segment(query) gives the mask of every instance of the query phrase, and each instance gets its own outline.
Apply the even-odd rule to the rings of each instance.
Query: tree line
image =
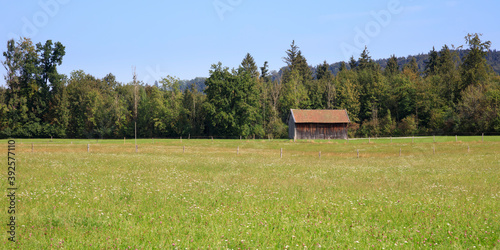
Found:
[[[286,138],[290,109],[347,109],[351,122],[349,129],[350,136],[390,136],[461,133],[500,132],[500,77],[485,60],[492,42],[481,40],[479,34],[470,34],[465,37],[465,55],[445,45],[438,51],[433,48],[425,62],[424,69],[420,71],[415,57],[401,67],[395,54],[387,60],[385,68],[371,58],[366,47],[356,60],[353,55],[348,62],[342,62],[335,75],[326,61],[314,68],[310,66],[298,46],[293,41],[284,54],[283,61],[286,65],[278,72],[269,70],[267,61],[259,68],[250,54],[246,55],[239,66],[231,69],[220,62],[212,65],[207,79],[197,79],[188,86],[182,86],[186,83],[173,76],[166,76],[152,86],[136,80],[135,75],[132,81],[126,84],[118,82],[113,74],[98,78],[77,69],[68,76],[58,73],[57,68],[62,63],[66,48],[59,42],[54,43],[50,40],[35,45],[29,38],[8,41],[2,62],[7,72],[4,78],[8,86],[0,88],[0,137],[122,138],[134,136],[134,129],[137,124],[137,137],[220,136],[229,137]]]

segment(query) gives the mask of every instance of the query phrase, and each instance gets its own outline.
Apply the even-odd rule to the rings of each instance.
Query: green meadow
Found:
[[[136,150],[133,139],[119,140],[16,139],[16,243],[8,241],[9,201],[5,195],[1,202],[3,227],[0,248],[9,249],[223,249],[296,249],[300,248],[381,249],[413,249],[418,248],[441,249],[496,249],[500,243],[500,137],[431,137],[304,141],[276,140],[236,140],[140,139]],[[7,195],[7,140],[0,140],[4,176],[0,185]]]

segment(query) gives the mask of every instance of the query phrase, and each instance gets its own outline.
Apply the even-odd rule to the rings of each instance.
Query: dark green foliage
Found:
[[[65,48],[58,42],[54,44],[49,39],[43,46],[40,42],[35,47],[30,39],[24,38],[16,43],[14,40],[9,40],[7,44],[7,50],[3,54],[5,59],[2,63],[7,71],[5,78],[8,89],[4,92],[3,96],[4,101],[2,107],[4,124],[8,124],[7,128],[2,131],[3,136],[24,137],[39,136],[66,136],[65,130],[67,123],[67,105],[66,96],[64,92],[64,77],[57,73],[57,66],[62,63],[62,59],[65,53]]]
[[[264,63],[264,66],[260,68],[261,70],[261,75],[260,73],[261,80],[265,82],[269,82],[271,79],[269,73],[269,68],[268,63],[266,60]]]
[[[210,77],[206,80],[207,87],[206,92],[207,96],[207,100],[204,104],[204,110],[207,116],[207,122],[209,134],[213,135],[230,136],[246,136],[257,135],[262,136],[264,132],[261,126],[257,125],[257,121],[260,117],[257,108],[258,98],[256,88],[256,81],[248,72],[244,71],[236,72],[237,71],[230,72],[228,67],[223,67],[221,63],[212,65],[210,72]]]
[[[466,35],[467,50],[452,50],[445,44],[439,52],[433,48],[429,53],[399,58],[393,55],[388,59],[373,60],[366,46],[357,60],[352,57],[348,63],[340,62],[329,65],[326,61],[312,68],[293,40],[283,60],[287,65],[278,72],[270,70],[267,61],[259,68],[251,55],[247,54],[237,68],[231,70],[220,63],[212,66],[209,78],[196,78],[187,82],[168,75],[152,86],[135,81],[125,84],[116,81],[115,76],[111,74],[98,78],[80,70],[72,72],[69,77],[58,73],[56,68],[62,63],[66,48],[59,42],[48,41],[34,45],[30,39],[8,40],[2,63],[6,70],[6,87],[0,87],[0,137],[47,137],[112,138],[134,137],[134,122],[137,122],[138,137],[205,137],[213,135],[221,137],[265,137],[282,138],[287,137],[287,124],[290,109],[346,109],[351,120],[349,136],[376,136],[430,134],[500,132],[500,77],[497,73],[500,67],[500,53],[489,50],[491,43],[481,41],[478,34]],[[135,93],[137,93],[137,113],[135,107]]]
[[[343,71],[347,70],[347,68],[345,62],[341,62],[340,68],[339,71]]]
[[[438,65],[438,53],[436,52],[434,46],[432,50],[429,54],[429,58],[425,63],[425,71],[424,71],[426,75],[433,75],[436,73]]]
[[[408,63],[404,65],[404,70],[409,70],[410,72],[417,73],[419,71],[419,67],[417,63],[416,58],[412,57],[411,61]]]
[[[387,65],[387,66],[384,71],[385,75],[388,77],[390,77],[399,73],[399,67],[397,59],[398,58],[394,55],[392,55],[389,59]]]
[[[258,69],[255,62],[253,57],[248,53],[247,53],[240,66],[239,70],[249,74],[252,78],[259,78],[259,74]]]
[[[335,83],[337,87],[337,104],[334,108],[346,109],[348,113],[350,121],[353,123],[359,123],[360,121],[359,116],[361,108],[360,97],[360,93],[356,73],[352,70],[345,70],[340,72],[335,79]]]
[[[293,40],[291,45],[290,46],[290,50],[289,48],[286,52],[287,56],[282,58],[284,63],[286,63],[289,70],[292,71],[294,70],[296,65],[297,65],[297,59],[299,52],[299,47],[295,45],[295,41]]]
[[[358,63],[357,62],[354,58],[354,56],[351,56],[349,63],[349,67],[351,70],[355,70],[357,66]]]
[[[482,42],[480,39],[478,33],[474,34],[468,34],[465,39],[466,43],[469,47],[469,53],[464,57],[463,62],[461,66],[461,75],[462,81],[459,87],[459,91],[463,91],[468,87],[472,85],[476,85],[477,86],[485,84],[489,77],[491,69],[487,64],[486,57],[487,52],[491,46],[491,42]]]
[[[313,82],[312,72],[310,68],[298,47],[293,40],[289,50],[286,51],[287,56],[282,59],[287,63],[287,67],[283,70],[283,74],[281,92],[279,100],[279,104],[282,122],[286,123],[291,109],[302,108],[308,108],[322,106],[320,98],[318,95],[319,90],[319,86]]]

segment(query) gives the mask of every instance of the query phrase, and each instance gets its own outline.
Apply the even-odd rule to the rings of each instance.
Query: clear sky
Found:
[[[2,12],[0,16],[0,51],[5,51],[7,41],[12,38],[29,37],[36,43],[48,40],[59,41],[66,47],[66,54],[58,72],[69,75],[71,71],[81,69],[90,74],[100,78],[109,73],[114,74],[120,82],[126,83],[132,80],[132,66],[136,67],[138,79],[151,83],[167,74],[188,80],[198,76],[207,77],[211,65],[220,61],[230,68],[237,67],[247,52],[254,57],[259,67],[267,60],[271,70],[277,70],[284,65],[282,58],[294,39],[311,66],[325,61],[331,63],[348,60],[353,53],[356,59],[366,44],[373,59],[386,58],[391,55],[404,56],[428,52],[434,45],[438,51],[444,45],[463,45],[466,33],[483,33],[482,39],[492,41],[492,49],[500,48],[500,0],[461,1],[413,0],[354,1],[320,0],[315,1],[275,0],[196,0],[96,1],[56,0],[22,1],[0,0]],[[0,74],[4,75],[5,71],[2,66]],[[0,84],[4,85],[5,81],[2,76]]]

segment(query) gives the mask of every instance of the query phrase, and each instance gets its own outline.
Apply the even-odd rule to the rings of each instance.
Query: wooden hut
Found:
[[[350,121],[346,110],[309,110],[291,109],[290,117],[288,121],[289,129],[289,139],[348,139],[347,127]]]

